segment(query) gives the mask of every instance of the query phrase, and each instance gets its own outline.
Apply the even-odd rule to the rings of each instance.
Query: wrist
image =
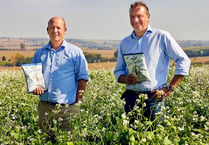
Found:
[[[167,85],[166,87],[169,91],[173,92],[175,89],[171,84]]]
[[[125,83],[126,85],[126,76],[125,75],[121,75],[119,78],[119,82],[121,83]]]

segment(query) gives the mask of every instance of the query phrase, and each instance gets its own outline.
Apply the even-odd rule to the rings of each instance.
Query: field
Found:
[[[209,56],[205,57],[191,57],[190,59],[192,63],[209,63]]]
[[[0,58],[2,58],[4,56],[8,59],[6,60],[11,59],[12,61],[12,56],[13,58],[16,54],[20,54],[26,57],[32,57],[34,55],[35,51],[26,51],[18,50],[20,51],[16,50],[1,50],[0,53]],[[1,59],[0,61],[2,61]]]
[[[20,54],[26,57],[32,57],[34,55],[35,51],[29,50],[24,50],[26,51],[20,50],[0,50],[0,61],[2,61],[2,57],[5,56],[7,60],[13,60],[13,59],[16,54]],[[114,54],[115,50],[104,50],[88,49],[83,49],[84,53],[85,52],[96,54],[101,54],[102,57],[110,58],[114,57]]]
[[[35,51],[29,50],[25,51],[19,50],[20,51],[16,50],[1,50],[0,53],[0,63],[2,60],[1,58],[4,56],[8,59],[12,60],[13,58],[16,54],[20,54],[26,57],[29,56],[27,57],[32,57],[34,55]],[[105,57],[110,58],[114,56],[114,54],[115,50],[99,50],[87,49],[83,49],[84,52],[94,53],[99,54],[101,54],[102,57]],[[190,58],[192,63],[208,63],[209,61],[209,56],[204,56],[206,57],[194,57]],[[95,64],[90,64],[90,67],[93,66],[99,65],[100,67],[101,65],[104,66],[105,68],[110,64],[112,68],[112,64],[114,63],[106,63],[108,64],[102,63],[99,63]]]
[[[208,74],[209,65],[202,65],[196,66],[192,65],[190,72],[190,76],[185,78],[181,84],[172,95],[167,98],[165,102],[166,106],[162,113],[165,113],[164,126],[158,125],[155,130],[151,129],[153,122],[147,121],[142,121],[142,116],[143,108],[139,110],[138,120],[134,124],[133,128],[137,127],[137,131],[128,127],[129,116],[124,114],[124,101],[119,99],[125,88],[125,86],[120,84],[115,81],[115,77],[112,69],[108,69],[96,68],[99,70],[90,70],[88,86],[85,93],[85,97],[80,106],[80,112],[71,123],[73,127],[73,131],[63,132],[54,128],[58,142],[58,144],[69,145],[78,145],[82,144],[87,145],[114,145],[125,144],[136,145],[140,144],[145,145],[177,145],[188,145],[192,144],[197,145],[209,145],[209,99],[208,95],[209,91],[209,72]],[[45,140],[46,136],[38,126],[37,121],[38,117],[37,106],[39,100],[38,97],[31,94],[26,94],[26,87],[24,75],[21,70],[5,70],[0,70],[0,144],[3,145],[10,144],[19,145],[30,144],[39,145],[43,144],[50,145],[51,143]],[[172,66],[168,80],[172,76],[173,68]],[[59,120],[54,122],[59,126]],[[145,129],[145,126],[150,129]]]
[[[89,49],[83,49],[84,52],[93,53],[97,54],[101,54],[102,57],[110,58],[114,57],[114,52],[117,50],[103,50]]]
[[[89,62],[88,67],[89,70],[93,70],[108,69],[113,69],[114,68],[116,63],[114,62],[107,62],[101,63],[103,62],[99,63],[90,63]],[[8,67],[0,66],[0,71],[12,71],[21,70],[21,67]]]

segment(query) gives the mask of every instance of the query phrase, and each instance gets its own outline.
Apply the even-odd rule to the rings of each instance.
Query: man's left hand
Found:
[[[169,87],[164,87],[164,88],[157,90],[153,90],[152,93],[153,94],[152,97],[153,98],[157,99],[162,100],[166,97],[171,95],[172,93],[172,91],[167,88]]]

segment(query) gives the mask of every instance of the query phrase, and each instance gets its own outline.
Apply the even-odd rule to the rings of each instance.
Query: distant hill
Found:
[[[34,50],[38,49],[48,43],[49,39],[45,38],[16,38],[0,37],[0,50],[5,50],[12,49],[18,50],[16,49],[22,50]],[[105,50],[109,50],[118,49],[120,41],[118,40],[92,40],[74,39],[67,39],[65,40],[80,47],[83,49],[90,49]],[[24,48],[20,47],[23,46],[24,46]]]
[[[36,50],[47,44],[49,40],[48,38],[16,38],[0,37],[0,65],[7,65],[5,66],[21,65],[23,59],[25,63],[25,60],[30,62],[31,57],[34,55],[35,50]],[[89,63],[98,62],[105,62],[116,61],[117,58],[115,57],[120,44],[120,40],[96,40],[76,39],[66,39],[66,42],[67,41],[78,46],[83,49],[85,55],[87,60]],[[209,41],[200,41],[188,40],[186,41],[177,41],[182,48],[183,48],[185,52],[190,58],[194,57],[193,61],[197,61],[203,63],[207,62],[208,64],[209,48]],[[201,57],[201,58],[197,60],[196,57]],[[17,61],[16,62],[17,58],[22,61]],[[206,58],[204,61],[201,59]]]
[[[207,46],[209,46],[209,39],[208,41],[204,41],[190,40],[186,40],[184,41],[177,41],[179,45],[183,48],[192,47]]]
[[[0,37],[0,50],[12,50],[10,49],[17,50],[34,50],[38,49],[44,45],[48,43],[49,39],[47,38],[14,38],[4,37]],[[67,39],[65,40],[76,45],[82,48],[83,49],[88,49],[107,50],[112,50],[117,49],[119,48],[120,40],[99,40],[75,39]],[[178,43],[184,50],[189,51],[205,51],[209,49],[209,40],[207,41],[186,40],[185,40],[186,41],[182,40],[183,41],[177,41]]]

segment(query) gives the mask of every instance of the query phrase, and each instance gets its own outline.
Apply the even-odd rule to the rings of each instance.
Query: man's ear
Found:
[[[47,34],[48,32],[48,26],[47,28]]]
[[[148,18],[150,19],[150,14],[148,14]]]

